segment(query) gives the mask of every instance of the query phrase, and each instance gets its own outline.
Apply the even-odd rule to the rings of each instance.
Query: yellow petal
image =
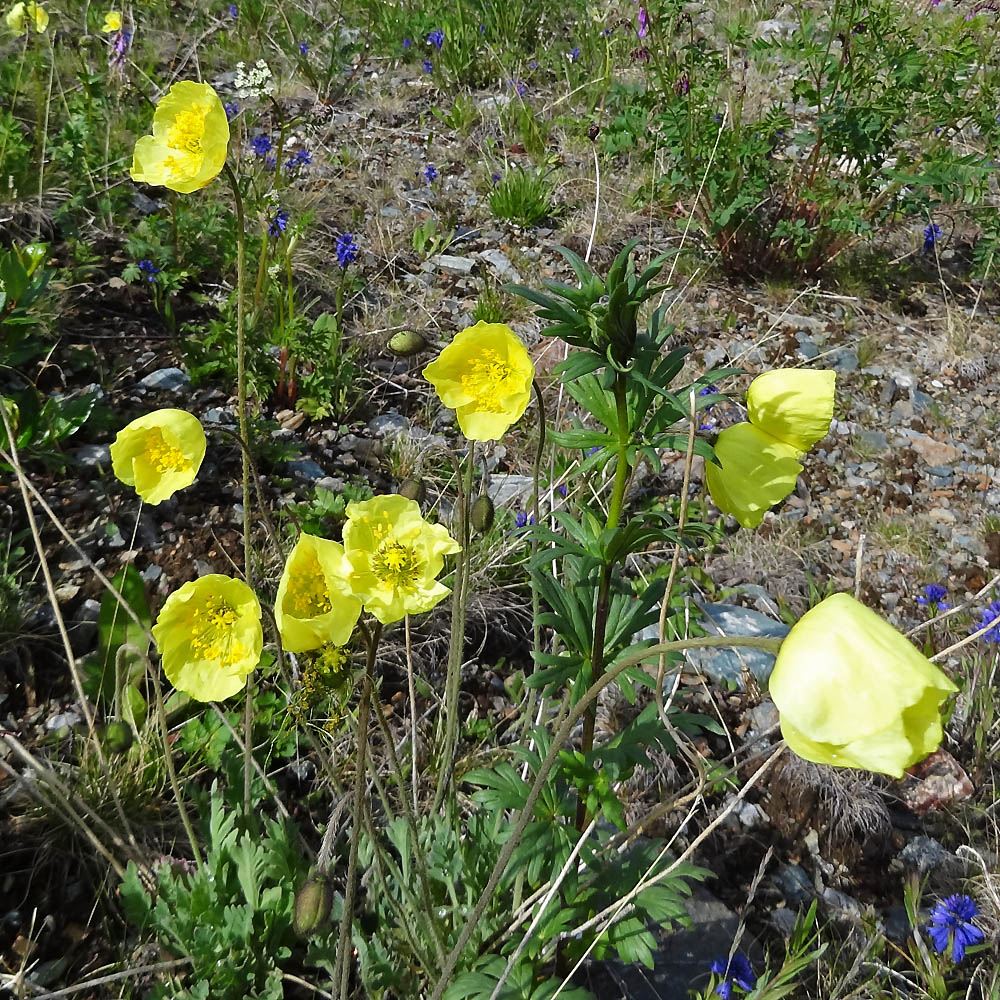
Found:
[[[116,11],[110,11],[105,14],[104,22],[101,30],[105,32],[116,32],[120,30],[122,26],[122,18],[120,12]]]
[[[222,700],[237,693],[259,661],[263,643],[260,605],[253,591],[244,582],[219,574],[210,574],[185,584],[168,597],[152,630],[167,678],[177,689],[200,701]]]
[[[24,35],[26,28],[25,6],[24,2],[18,2],[13,5],[6,15],[5,20],[8,27],[16,36]]]
[[[938,747],[941,740],[940,704],[957,689],[949,678],[888,623],[847,594],[832,595],[801,617],[782,643],[768,686],[779,710],[782,731],[791,749],[805,759],[837,766],[854,767],[897,776]]]
[[[175,491],[191,484],[196,477],[206,451],[206,441],[203,428],[197,418],[185,411],[167,408],[151,412],[133,421],[120,431],[110,449],[113,472],[120,481],[135,488],[138,494],[145,502],[155,505],[170,497]]]
[[[705,466],[705,481],[714,501],[722,512],[733,515],[744,528],[754,528],[760,523],[767,509],[778,503],[791,493],[802,468],[797,459],[799,452],[793,447],[779,441],[748,423],[741,423],[725,429],[719,435],[713,450],[721,465],[707,462]]]
[[[423,371],[424,376],[433,386],[442,403],[455,411],[461,431],[470,440],[498,440],[523,414],[530,400],[534,365],[524,345],[507,325],[481,322],[461,331]]]
[[[832,371],[820,371],[797,369],[777,369],[759,376],[751,383],[747,395],[748,418],[753,425],[781,441],[803,452],[827,435],[833,417],[836,374]]]
[[[347,643],[359,618],[362,607],[361,601],[352,594],[348,580],[351,566],[346,559],[343,546],[333,541],[303,533],[289,555],[279,585],[275,602],[276,623],[285,648],[296,653],[319,648],[327,643],[342,647]]]
[[[407,614],[422,613],[431,609],[451,592],[435,579],[443,567],[444,556],[460,551],[460,547],[442,525],[429,523],[421,517],[419,507],[415,502],[397,494],[349,504],[343,533],[345,553],[351,565],[350,584],[353,592],[363,601],[365,609],[385,625],[400,620]]]

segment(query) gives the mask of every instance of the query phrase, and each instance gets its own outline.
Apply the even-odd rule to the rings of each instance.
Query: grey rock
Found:
[[[710,347],[704,353],[704,364],[706,369],[711,369],[716,367],[722,363],[726,357],[726,352],[724,348],[720,347]]]
[[[224,425],[235,424],[236,420],[232,412],[228,408],[214,407],[206,411],[202,418],[203,423],[211,424]]]
[[[781,893],[784,900],[791,905],[798,905],[810,903],[815,895],[815,888],[812,881],[801,867],[796,864],[779,864],[771,876],[771,881]]]
[[[141,379],[139,384],[146,389],[168,392],[178,392],[190,386],[190,380],[186,373],[175,367],[169,367],[155,371]]]
[[[346,485],[345,481],[338,477],[324,476],[317,479],[314,484],[317,489],[324,489],[336,493],[341,492],[345,489]]]
[[[78,724],[81,720],[81,716],[74,710],[70,710],[66,712],[54,715],[47,719],[45,724],[47,730],[52,731],[57,730],[65,726],[70,728]]]
[[[915,387],[915,381],[912,375],[905,373],[894,373],[884,384],[880,397],[880,406],[890,406],[898,400],[909,398]]]
[[[92,469],[109,468],[111,464],[110,446],[106,444],[87,444],[74,449],[71,453],[72,457],[83,467]]]
[[[861,905],[857,900],[845,893],[828,886],[823,893],[823,901],[840,916],[845,916],[858,919],[862,913]]]
[[[400,209],[392,205],[385,205],[380,210],[380,216],[384,218],[396,218],[401,217],[405,214]]]
[[[151,563],[142,571],[141,576],[146,583],[151,585],[156,583],[163,576],[163,571],[161,567],[155,564]]]
[[[796,926],[798,919],[798,912],[787,907],[782,907],[774,910],[769,914],[769,920],[772,925],[783,937],[787,938],[791,936]]]
[[[924,875],[933,874],[947,878],[963,872],[964,864],[960,858],[945,848],[940,842],[926,835],[918,835],[911,840],[897,856],[893,863],[893,868],[900,868],[904,871]]]
[[[832,368],[837,371],[843,373],[851,373],[855,372],[859,369],[860,363],[857,352],[849,348],[840,348],[831,354],[830,363]]]
[[[926,412],[936,405],[934,398],[920,390],[914,389],[911,395],[911,402],[915,411]]]
[[[688,662],[697,670],[717,683],[728,683],[743,688],[743,666],[750,670],[759,683],[765,683],[774,665],[775,657],[766,651],[744,647],[721,648],[688,649],[687,654]],[[751,609],[730,605],[705,603],[701,605],[703,626],[710,635],[743,636],[764,636],[783,637],[790,631],[787,625]]]
[[[501,280],[507,281],[520,282],[521,278],[519,272],[515,269],[507,256],[500,249],[492,248],[478,253],[479,258],[489,264]]]
[[[810,360],[816,358],[820,352],[820,348],[810,339],[800,334],[798,336],[799,344],[797,352],[800,357],[805,360]]]
[[[911,934],[911,926],[905,906],[894,906],[886,910],[883,916],[882,925],[883,932],[887,938],[897,944],[904,944],[909,938]]]
[[[750,723],[747,733],[747,739],[751,740],[773,728],[779,722],[779,714],[776,706],[769,700],[760,703],[747,710],[746,715]]]
[[[457,256],[445,254],[437,254],[430,257],[425,266],[430,265],[430,269],[435,269],[441,272],[465,276],[470,275],[477,262],[471,257]]]
[[[408,418],[397,413],[378,414],[367,425],[366,430],[376,438],[395,438],[405,434],[409,431],[410,425]]]
[[[132,206],[143,215],[151,215],[161,210],[167,204],[164,202],[157,201],[139,192],[135,192],[132,197]]]
[[[523,507],[535,487],[532,477],[521,475],[508,474],[493,477],[488,489],[488,494],[497,508],[508,507],[512,509]]]
[[[313,482],[321,479],[326,476],[326,471],[317,463],[310,458],[292,460],[286,464],[286,469],[293,477]]]
[[[760,20],[754,28],[754,37],[766,41],[785,38],[791,38],[795,33],[798,27],[797,22],[789,20],[774,19]]]
[[[866,450],[881,452],[888,451],[890,447],[886,432],[858,429],[852,437]]]

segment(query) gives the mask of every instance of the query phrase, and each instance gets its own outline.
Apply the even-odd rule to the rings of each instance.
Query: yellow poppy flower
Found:
[[[6,22],[9,28],[15,35],[20,36],[26,33],[28,20],[33,20],[36,33],[43,33],[47,28],[49,21],[49,15],[40,4],[33,2],[27,3],[17,2],[6,15]]]
[[[833,417],[836,373],[828,370],[778,369],[763,374],[752,381],[747,394],[748,420],[761,430],[803,452],[827,435]]]
[[[242,581],[219,574],[210,574],[185,584],[169,595],[152,630],[167,678],[175,688],[202,702],[223,700],[239,692],[248,676],[258,664],[263,644],[260,603],[252,590]]]
[[[175,491],[189,486],[196,477],[206,451],[206,441],[204,431],[198,419],[188,412],[177,409],[160,409],[134,420],[119,432],[110,448],[113,472],[120,481],[134,488],[144,502],[155,505],[172,496]]]
[[[135,145],[131,174],[132,180],[166,187],[180,193],[189,193],[204,187],[216,177],[225,164],[230,133],[227,117],[219,97],[210,85],[191,81],[183,81],[173,85],[157,105],[153,117],[153,134],[141,137]]]
[[[116,11],[110,11],[105,14],[104,22],[101,31],[110,33],[121,30],[122,24],[122,18],[120,12]]]
[[[760,523],[766,511],[791,493],[802,468],[798,460],[805,451],[828,433],[833,415],[835,372],[779,369],[761,375],[752,382],[747,395],[749,421],[724,429],[719,435],[714,448],[718,464],[706,463],[705,482],[719,510],[734,516],[744,528],[754,528]]]
[[[799,756],[818,763],[857,768],[902,777],[903,771],[935,750],[942,740],[940,705],[957,688],[952,681],[884,620],[847,594],[840,593],[824,600],[798,620],[782,643],[768,686],[779,712],[782,733],[790,748]]]
[[[530,399],[534,365],[524,345],[507,325],[481,322],[462,330],[423,371],[423,375],[434,387],[442,403],[455,411],[460,428],[467,439],[478,441],[497,440],[523,415]]]
[[[288,557],[278,588],[275,604],[276,623],[285,648],[295,653],[316,649],[328,642],[340,647],[346,644],[361,613],[362,601],[353,595],[348,580],[351,567],[346,558],[343,546],[337,542],[302,533]]]
[[[754,528],[760,523],[766,511],[786,497],[795,487],[796,480],[803,467],[798,461],[799,450],[774,438],[750,424],[745,422],[726,428],[720,433],[714,447],[720,466],[710,462],[705,465],[706,484],[716,505],[723,513],[730,514],[745,528]]]
[[[352,567],[351,583],[353,591],[362,601],[365,609],[385,625],[402,619],[405,615],[425,612],[437,605],[451,591],[435,579],[443,567],[443,556],[461,551],[459,545],[442,525],[431,524],[424,520],[416,503],[397,494],[347,504],[347,519],[343,532],[345,553]]]

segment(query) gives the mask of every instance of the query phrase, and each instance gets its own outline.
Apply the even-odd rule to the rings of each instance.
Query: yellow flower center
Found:
[[[221,597],[211,597],[192,611],[189,622],[191,633],[191,648],[194,654],[203,660],[216,661],[221,667],[229,667],[245,658],[249,651],[245,644],[236,637],[233,630],[239,618],[237,610]]]
[[[178,448],[170,444],[164,439],[160,428],[152,428],[147,432],[144,451],[147,460],[157,472],[162,473],[181,471],[189,465],[184,453]]]
[[[324,574],[315,554],[311,553],[297,559],[284,599],[284,611],[294,617],[302,619],[318,617],[330,611],[332,606]]]
[[[485,348],[475,357],[468,360],[466,372],[460,378],[461,385],[468,394],[472,396],[478,409],[493,412],[503,412],[503,406],[500,396],[506,382],[513,374],[513,370],[497,351]]]
[[[395,539],[390,537],[380,544],[374,553],[371,560],[372,571],[379,582],[394,589],[408,590],[414,588],[420,568],[420,561],[412,548],[402,545]]]
[[[186,151],[193,154],[200,154],[202,150],[202,139],[205,129],[204,121],[207,113],[207,109],[196,107],[178,112],[169,130],[167,137],[167,145],[174,149]]]

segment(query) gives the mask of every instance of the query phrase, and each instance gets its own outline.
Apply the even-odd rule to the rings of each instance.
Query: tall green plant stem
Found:
[[[373,671],[382,625],[377,623],[370,632],[365,630],[367,645],[367,660],[363,680],[358,716],[356,769],[352,809],[352,824],[348,868],[343,911],[340,925],[338,950],[333,980],[340,1000],[347,1000],[348,981],[351,966],[350,949],[358,859],[364,802],[364,796],[368,741],[367,736],[369,721]]]
[[[470,440],[466,462],[466,479],[463,487],[461,476],[458,477],[459,542],[462,548],[456,559],[455,578],[452,599],[452,615],[445,697],[445,727],[438,782],[431,812],[439,810],[452,773],[458,738],[458,706],[464,641],[469,569],[469,550],[470,542],[469,515],[475,463],[474,442]]]
[[[627,450],[631,438],[625,375],[618,372],[613,387],[616,406],[618,441],[618,451],[612,495],[609,505],[606,529],[616,528],[621,518],[625,492],[630,474]],[[613,563],[607,563],[601,570],[595,613],[591,661],[593,682],[598,682],[603,674],[607,617],[609,613]],[[584,721],[581,750],[586,754],[592,751],[596,721],[596,704],[587,711]],[[585,797],[581,795],[578,801],[576,823],[578,831],[582,832],[588,823]]]
[[[778,638],[755,636],[750,637],[705,636],[690,638],[654,645],[623,658],[593,683],[565,718],[552,740],[549,750],[538,771],[509,837],[504,843],[487,883],[446,962],[429,1000],[439,1000],[444,992],[457,963],[491,900],[496,889],[525,830],[532,819],[538,799],[559,754],[577,723],[595,702],[601,691],[624,671],[645,661],[655,661],[660,655],[697,648],[736,647],[761,649],[776,655],[783,640]]]
[[[250,504],[250,457],[248,451],[250,444],[247,409],[247,386],[245,356],[245,212],[238,180],[227,162],[223,169],[232,191],[237,220],[237,411],[240,436],[245,446],[241,449],[244,565],[244,577],[248,586],[253,589]],[[252,671],[247,679],[244,728],[244,809],[248,816],[250,810],[253,704],[254,681]]]

